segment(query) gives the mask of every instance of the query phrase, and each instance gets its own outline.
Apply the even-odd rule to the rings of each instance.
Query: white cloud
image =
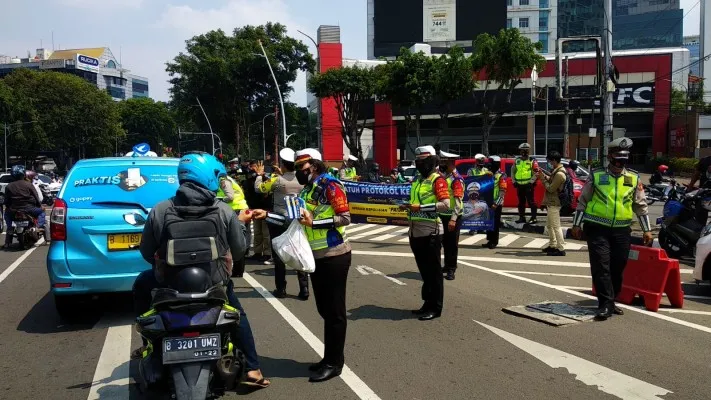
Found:
[[[143,0],[58,0],[58,3],[65,6],[88,9],[97,9],[120,8],[139,8],[143,5]]]

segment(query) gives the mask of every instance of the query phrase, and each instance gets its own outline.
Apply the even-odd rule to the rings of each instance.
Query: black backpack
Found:
[[[159,257],[167,263],[166,273],[175,272],[185,267],[197,267],[206,271],[211,278],[213,285],[223,283],[228,279],[227,272],[220,260],[229,250],[225,225],[222,219],[219,207],[216,202],[213,206],[177,206],[173,205],[165,211],[163,228],[160,237]]]
[[[567,213],[572,211],[572,207],[574,196],[573,180],[567,173],[563,172],[565,177],[565,181],[559,193],[559,198],[561,205],[561,212]]]

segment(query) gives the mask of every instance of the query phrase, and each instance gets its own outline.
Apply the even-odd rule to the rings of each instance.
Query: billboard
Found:
[[[423,42],[448,41],[456,41],[456,0],[423,0]]]
[[[39,64],[39,68],[42,69],[61,69],[65,68],[65,60],[63,59],[51,59],[49,60],[41,60]]]
[[[99,60],[95,58],[89,57],[81,54],[77,54],[75,59],[76,63],[76,69],[82,70],[99,74]]]

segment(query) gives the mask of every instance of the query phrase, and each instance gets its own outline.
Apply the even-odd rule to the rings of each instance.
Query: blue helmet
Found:
[[[24,179],[25,177],[26,170],[24,165],[13,165],[11,169],[11,175],[14,179],[19,180]]]
[[[217,191],[219,188],[219,178],[223,172],[226,174],[224,165],[213,156],[206,153],[190,153],[183,156],[180,161],[178,167],[178,177],[181,184],[187,181],[195,183],[211,191]]]

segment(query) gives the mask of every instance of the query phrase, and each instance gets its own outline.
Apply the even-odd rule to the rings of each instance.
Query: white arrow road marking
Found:
[[[629,376],[578,357],[510,333],[474,320],[477,323],[508,342],[544,363],[552,368],[564,368],[571,374],[575,375],[575,379],[591,386],[596,386],[601,391],[625,400],[642,400],[657,399],[662,400],[661,396],[674,392]]]
[[[356,269],[360,274],[365,275],[369,275],[369,272],[366,270],[367,266],[363,265],[360,265],[356,266]]]

